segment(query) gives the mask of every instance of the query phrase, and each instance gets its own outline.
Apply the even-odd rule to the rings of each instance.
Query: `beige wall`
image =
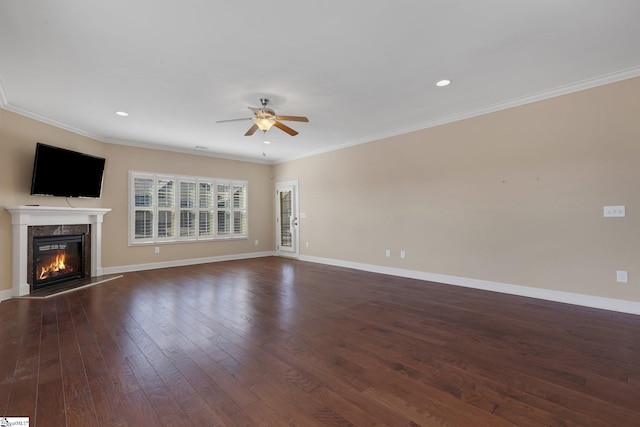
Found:
[[[274,228],[271,166],[162,151],[128,147],[104,143],[36,121],[0,108],[0,291],[11,290],[12,272],[11,245],[12,241],[11,218],[3,206],[34,204],[46,206],[68,206],[65,198],[34,196],[29,195],[32,169],[36,142],[42,142],[107,158],[102,199],[72,199],[72,205],[79,207],[103,207],[113,209],[104,217],[103,230],[103,267],[116,267],[178,260],[267,251],[273,251]],[[162,244],[160,254],[155,254],[153,246],[129,247],[127,239],[127,202],[129,170],[169,173],[247,180],[249,184],[249,239],[200,243]],[[254,245],[254,240],[259,240],[259,246]]]
[[[637,78],[445,125],[274,166],[275,182],[299,179],[301,212],[307,215],[300,223],[301,255],[405,269],[640,302],[640,82]],[[626,218],[603,218],[603,205],[626,205]],[[616,283],[616,269],[629,271],[629,284]],[[392,258],[385,258],[385,249],[392,249]],[[402,249],[408,254],[406,260],[398,257]]]

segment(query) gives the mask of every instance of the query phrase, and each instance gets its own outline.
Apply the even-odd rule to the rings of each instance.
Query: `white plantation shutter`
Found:
[[[196,202],[196,183],[187,181],[180,181],[180,208],[187,208],[191,209],[195,208]]]
[[[150,178],[139,177],[134,179],[133,188],[134,195],[133,206],[133,215],[134,219],[133,232],[133,238],[136,240],[145,240],[153,238],[153,215],[154,211],[153,207],[154,203],[154,180]]]
[[[174,236],[174,220],[175,214],[173,211],[163,210],[158,210],[158,238],[169,238]]]
[[[214,216],[213,212],[209,211],[199,211],[199,226],[198,230],[199,236],[212,236],[214,233],[213,225],[214,223]]]
[[[230,186],[229,184],[224,184],[220,183],[216,185],[217,205],[217,235],[223,237],[230,236]]]
[[[180,215],[180,236],[183,237],[195,236],[196,226],[195,215],[195,211],[187,210],[181,210]]]
[[[199,208],[204,209],[211,210],[213,207],[213,184],[209,182],[199,182]]]
[[[173,208],[175,203],[175,180],[171,179],[162,178],[157,180],[158,186],[157,190],[158,198],[158,208]]]
[[[135,199],[134,203],[136,207],[153,207],[154,180],[151,178],[135,178],[134,183]]]
[[[175,235],[175,228],[174,224],[175,214],[175,180],[171,178],[161,178],[157,180],[157,235],[159,239],[173,238]]]
[[[217,205],[218,209],[226,209],[230,207],[230,184],[217,184]]]
[[[218,236],[224,237],[226,236],[230,236],[230,212],[227,210],[219,210],[217,216],[217,225],[218,223],[217,232]]]
[[[135,213],[135,232],[134,230],[135,239],[149,239],[153,237],[153,212],[147,211],[136,210]]]
[[[130,192],[131,196],[130,211],[131,221],[129,239],[130,244],[159,242],[243,238],[248,237],[247,183],[243,181],[224,181],[211,178],[159,175],[147,173],[130,172]]]
[[[198,235],[201,236],[214,236],[214,230],[213,226],[214,222],[213,199],[213,183],[209,182],[199,182],[198,197],[199,202],[198,204],[199,212]]]
[[[234,235],[246,235],[246,225],[247,223],[246,212],[240,211],[234,211]]]
[[[190,237],[196,235],[196,181],[190,181],[180,180],[180,237]]]
[[[243,184],[234,183],[233,188],[233,204],[234,226],[234,235],[238,236],[241,235],[247,235],[247,214],[246,210],[247,206],[247,196],[246,192],[247,186]]]
[[[247,204],[247,184],[243,182],[229,182],[227,183],[218,183],[216,188],[217,196],[217,233],[219,237],[246,237],[248,233]]]
[[[246,185],[233,184],[233,209],[246,209]]]

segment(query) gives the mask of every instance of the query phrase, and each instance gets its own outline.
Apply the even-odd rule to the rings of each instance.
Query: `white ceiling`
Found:
[[[268,163],[275,163],[439,124],[596,85],[640,75],[640,0],[393,0],[296,1],[130,0],[88,1],[0,0],[0,107],[108,142],[189,152]],[[285,122],[301,133],[294,138],[275,128],[244,137],[251,121],[215,123],[225,119],[251,117],[260,97],[267,97],[278,114],[308,116],[310,123]],[[437,88],[435,82],[446,77],[454,82],[447,88]],[[113,114],[121,109],[131,115],[123,119]]]

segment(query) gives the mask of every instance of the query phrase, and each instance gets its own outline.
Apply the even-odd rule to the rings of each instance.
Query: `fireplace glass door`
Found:
[[[36,289],[53,284],[84,277],[84,234],[71,235],[34,237],[33,244],[33,270],[34,274],[33,281],[33,289]]]

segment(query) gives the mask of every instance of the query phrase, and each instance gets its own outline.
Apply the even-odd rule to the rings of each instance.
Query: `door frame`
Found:
[[[275,231],[276,255],[280,256],[298,258],[300,253],[299,246],[300,239],[299,232],[300,227],[299,202],[299,184],[297,179],[295,180],[286,181],[276,183],[275,196],[276,201],[275,206],[275,220],[276,218]],[[280,199],[279,194],[283,187],[292,187],[293,197],[293,201],[292,205],[294,220],[291,228],[293,233],[292,240],[294,247],[294,251],[282,251],[280,247]]]

